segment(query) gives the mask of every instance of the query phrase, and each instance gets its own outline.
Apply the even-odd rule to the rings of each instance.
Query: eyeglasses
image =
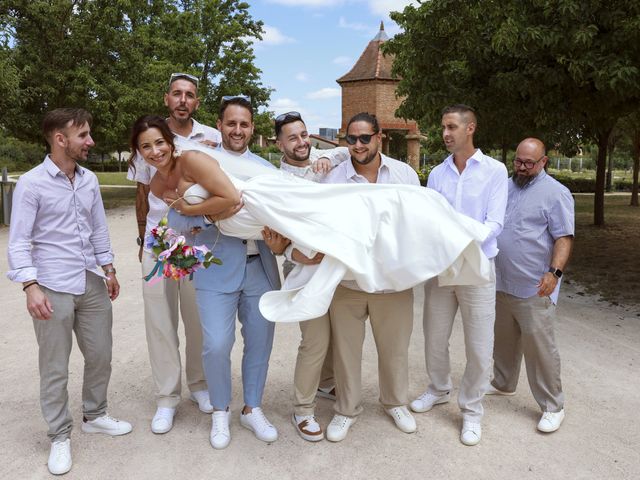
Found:
[[[235,100],[239,100],[248,103],[246,104],[251,104],[251,97],[246,95],[240,94],[236,95],[227,95],[223,96],[221,100],[221,104],[224,104]]]
[[[179,79],[184,79],[189,81],[195,84],[196,87],[200,86],[199,85],[199,81],[198,77],[195,76],[187,73],[172,73],[170,77],[169,83],[169,87],[175,81]]]
[[[523,165],[528,170],[532,169],[538,163],[544,158],[544,155],[541,157],[536,161],[523,161],[518,158],[514,158],[514,165],[517,169]]]
[[[345,139],[346,139],[347,144],[351,145],[355,145],[356,144],[358,140],[364,145],[366,145],[370,143],[372,138],[377,134],[375,133],[373,134],[363,134],[358,136],[354,135],[346,135]]]

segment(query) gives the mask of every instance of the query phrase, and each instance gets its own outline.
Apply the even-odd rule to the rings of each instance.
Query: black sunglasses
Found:
[[[364,145],[370,144],[372,137],[376,136],[375,132],[374,134],[363,134],[358,136],[354,135],[346,135],[346,140],[347,144],[351,145],[355,145],[356,144],[358,140]]]

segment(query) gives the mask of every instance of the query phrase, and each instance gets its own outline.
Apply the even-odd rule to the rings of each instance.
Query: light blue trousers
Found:
[[[241,332],[244,342],[242,365],[243,395],[245,405],[252,408],[261,406],[274,334],[274,323],[268,321],[261,314],[258,307],[260,296],[271,289],[259,257],[247,258],[243,281],[239,290],[230,293],[226,293],[197,289],[196,296],[201,321],[203,336],[203,364],[211,401],[214,409],[223,410],[229,406],[231,399],[231,364],[230,355],[235,341],[236,313],[241,324]],[[214,264],[209,268],[217,268]]]

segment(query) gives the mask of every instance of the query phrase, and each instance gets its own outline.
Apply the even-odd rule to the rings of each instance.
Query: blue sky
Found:
[[[378,32],[380,21],[384,21],[386,33],[390,36],[398,32],[398,27],[388,18],[389,11],[402,9],[410,3],[417,3],[408,0],[250,0],[250,11],[254,19],[263,21],[265,32],[263,40],[254,45],[257,66],[262,70],[262,81],[264,85],[273,88],[269,109],[278,114],[293,110],[302,113],[310,133],[318,133],[318,127],[340,128],[341,116],[340,87],[335,81],[352,67],[368,43]]]

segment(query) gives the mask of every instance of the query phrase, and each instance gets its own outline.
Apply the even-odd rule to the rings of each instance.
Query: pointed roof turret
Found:
[[[380,29],[376,35],[369,43],[361,55],[356,63],[348,73],[338,79],[337,83],[341,84],[345,82],[380,79],[387,80],[398,80],[390,74],[393,62],[393,57],[383,55],[380,47],[382,43],[389,39],[385,31],[383,22],[381,20]]]

